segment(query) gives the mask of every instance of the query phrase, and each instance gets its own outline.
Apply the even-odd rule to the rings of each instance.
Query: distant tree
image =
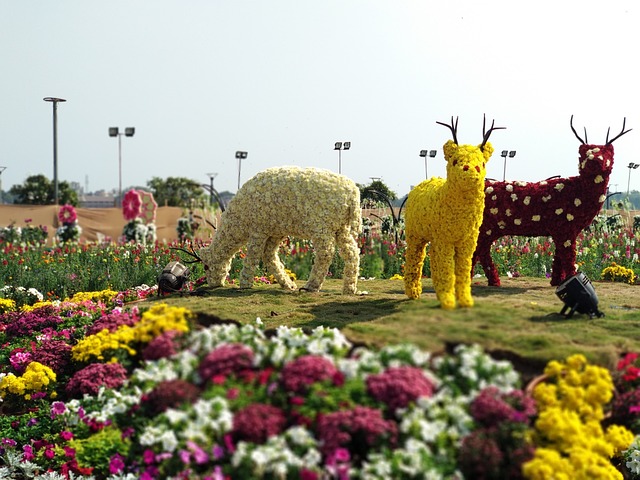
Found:
[[[364,205],[372,205],[370,206],[381,204],[386,207],[395,200],[397,199],[396,193],[391,190],[380,180],[374,180],[371,184],[364,186],[366,185],[357,184],[360,190],[361,202]]]
[[[169,177],[165,179],[154,177],[146,183],[159,206],[191,207],[194,204],[208,204],[209,199],[201,184],[193,180],[183,177]]]
[[[16,185],[12,186],[9,192],[14,198],[14,204],[39,205],[50,205],[55,203],[55,185],[44,174],[29,176],[22,185]],[[74,206],[78,206],[78,196],[67,181],[58,182],[58,202],[60,205],[69,204]]]

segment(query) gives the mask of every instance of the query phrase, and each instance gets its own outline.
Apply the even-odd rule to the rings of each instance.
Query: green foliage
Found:
[[[358,184],[358,188],[360,189],[361,204],[364,206],[373,207],[380,207],[384,208],[392,206],[389,204],[398,198],[397,197],[396,193],[391,190],[380,180],[374,180],[371,184],[367,185]]]
[[[207,205],[209,202],[209,197],[203,189],[202,185],[195,181],[184,177],[168,177],[166,180],[158,177],[153,177],[147,184],[159,206],[170,206],[186,208],[195,205]]]
[[[37,205],[50,205],[55,203],[55,185],[44,174],[29,176],[22,185],[15,185],[10,188],[9,193],[14,196],[14,201],[16,204]],[[60,205],[69,204],[75,206],[79,203],[77,193],[71,188],[69,183],[65,181],[58,181],[58,202]]]
[[[119,429],[108,426],[101,430],[84,439],[74,439],[69,441],[69,447],[76,449],[76,458],[80,466],[85,467],[93,467],[102,470],[108,471],[109,463],[112,456],[119,454],[126,458],[131,447],[130,440],[124,439],[122,433]]]

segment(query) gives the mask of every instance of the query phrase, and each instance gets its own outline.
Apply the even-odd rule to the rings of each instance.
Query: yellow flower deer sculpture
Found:
[[[486,165],[494,150],[488,140],[493,130],[505,128],[494,126],[494,121],[488,131],[483,120],[483,142],[477,146],[457,144],[457,121],[451,117],[451,126],[441,122],[435,122],[450,128],[454,139],[446,142],[443,147],[445,158],[447,162],[447,179],[436,177],[423,181],[410,192],[407,200],[405,218],[407,243],[404,281],[406,295],[413,300],[419,298],[422,292],[422,273],[426,245],[430,241],[431,273],[436,295],[443,309],[454,309],[457,302],[460,307],[473,307],[473,299],[471,295],[471,263],[484,210],[484,184]]]
[[[234,255],[246,244],[247,248],[239,283],[240,288],[252,288],[256,268],[261,260],[282,287],[292,290],[298,288],[286,273],[278,254],[279,245],[288,236],[311,240],[314,248],[315,258],[308,281],[302,289],[313,292],[321,289],[337,247],[345,263],[343,275],[343,294],[355,294],[359,268],[359,252],[357,237],[362,227],[359,189],[353,181],[344,176],[323,169],[291,167],[273,167],[260,172],[245,183],[238,191],[221,217],[221,225],[217,230],[209,246],[201,249],[198,258],[203,261],[208,285],[214,287],[224,285]]]

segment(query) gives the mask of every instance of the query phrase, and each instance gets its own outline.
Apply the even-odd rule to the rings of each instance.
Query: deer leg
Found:
[[[319,291],[321,288],[332,261],[335,249],[335,243],[333,238],[327,238],[324,237],[312,239],[315,257],[309,278],[303,289],[314,292]]]
[[[495,239],[492,237],[485,236],[481,233],[477,243],[472,266],[475,265],[475,261],[479,261],[487,278],[489,286],[501,286],[501,283],[497,269],[491,255],[491,249],[493,242]]]
[[[202,249],[200,252],[205,268],[205,275],[207,279],[207,284],[212,287],[219,287],[225,284],[231,265],[233,257],[240,249],[244,242],[240,237],[236,237],[230,236],[224,233],[220,233],[215,236],[210,246]]]
[[[336,242],[339,253],[343,259],[345,266],[343,274],[343,294],[357,294],[357,282],[359,274],[359,249],[355,234],[350,231],[345,230],[339,232],[336,236]]]
[[[459,306],[462,307],[471,307],[475,304],[471,294],[471,276],[468,274],[472,267],[472,252],[470,247],[464,246],[455,249],[454,261],[455,277],[455,296]]]
[[[422,238],[412,237],[407,236],[407,245],[405,254],[404,279],[405,294],[411,299],[418,299],[422,292],[422,273],[425,256],[426,240]]]
[[[247,252],[243,262],[243,267],[240,276],[239,287],[243,289],[251,288],[253,285],[255,273],[264,250],[264,246],[267,239],[263,236],[257,237],[251,237],[247,245]]]
[[[272,274],[280,286],[287,289],[294,290],[298,287],[289,277],[286,273],[284,266],[279,258],[278,251],[280,244],[283,239],[278,237],[269,237],[265,242],[262,260],[269,273]]]
[[[556,286],[560,285],[566,279],[576,274],[575,262],[576,256],[576,239],[564,240],[553,238],[555,246],[555,253],[552,268],[551,285]]]
[[[437,298],[440,302],[442,308],[447,310],[455,308],[455,274],[454,255],[455,253],[453,245],[442,243],[435,244],[432,241],[431,250],[431,263],[432,279]],[[465,278],[469,278],[469,270],[467,269],[464,274]]]

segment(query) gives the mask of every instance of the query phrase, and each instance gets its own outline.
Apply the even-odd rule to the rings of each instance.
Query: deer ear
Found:
[[[482,149],[482,153],[484,157],[486,162],[488,162],[494,151],[494,148],[490,142],[487,142]]]
[[[446,161],[449,162],[450,158],[452,158],[458,148],[458,145],[452,140],[448,140],[444,145],[443,147],[444,155]]]

